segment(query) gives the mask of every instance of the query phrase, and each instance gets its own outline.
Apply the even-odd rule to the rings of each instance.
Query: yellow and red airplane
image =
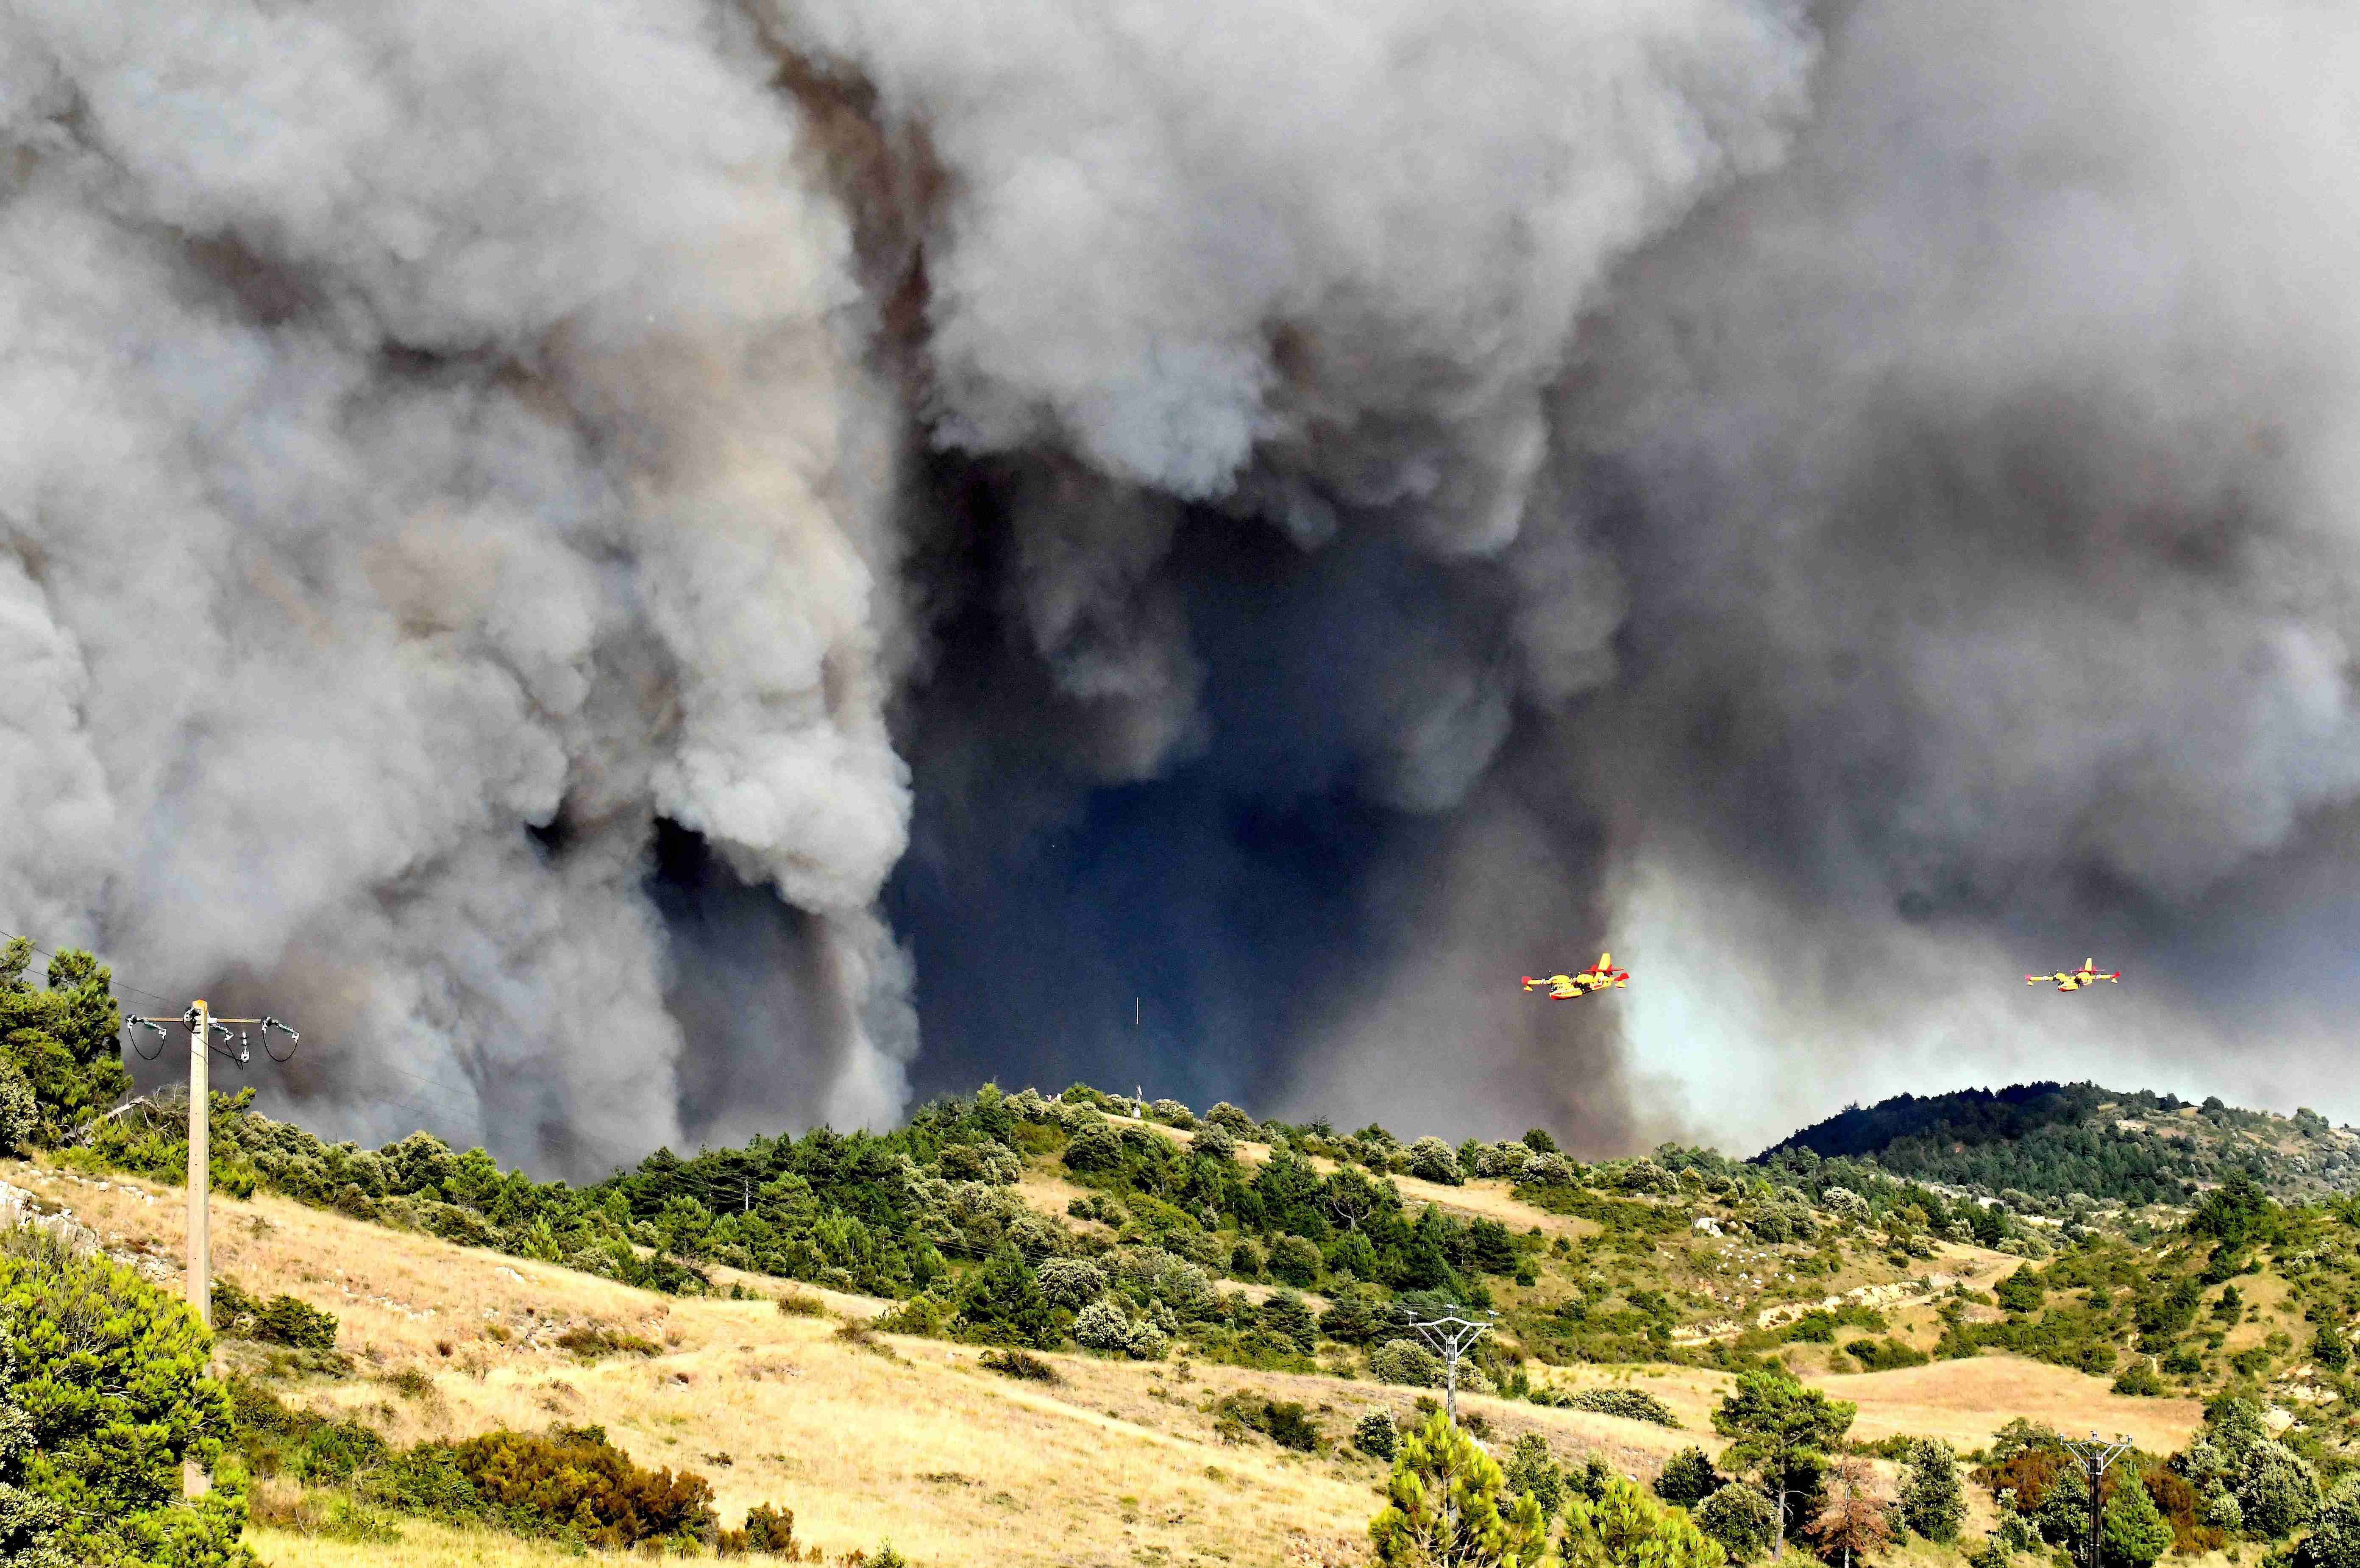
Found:
[[[1599,989],[1627,987],[1629,972],[1612,969],[1611,953],[1603,953],[1593,968],[1572,975],[1560,974],[1540,978],[1523,976],[1523,988],[1529,992],[1537,986],[1547,986],[1547,994],[1551,999],[1571,999]]]
[[[2103,973],[2095,971],[2092,959],[2085,959],[2085,963],[2079,970],[2043,975],[2027,975],[2027,983],[2035,985],[2054,982],[2060,992],[2070,992],[2088,986],[2102,979],[2118,984],[2121,972]]]

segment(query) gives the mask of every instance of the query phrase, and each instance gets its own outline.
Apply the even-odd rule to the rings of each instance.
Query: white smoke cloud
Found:
[[[377,1135],[431,1120],[508,1155],[587,1172],[683,1134],[675,1074],[693,1050],[665,1003],[674,955],[642,887],[657,814],[700,831],[738,875],[810,913],[803,1036],[782,1023],[772,1073],[734,1084],[742,1114],[890,1121],[914,1040],[889,994],[908,982],[869,909],[904,840],[909,784],[882,724],[895,629],[889,438],[841,342],[853,294],[843,218],[798,167],[797,114],[768,84],[771,61],[729,13],[694,3],[272,6],[10,0],[0,126],[16,170],[0,194],[0,416],[12,696],[0,811],[51,833],[0,866],[0,903],[49,938],[97,943],[134,985],[248,992],[318,1043],[295,1079]],[[557,850],[537,851],[524,826],[556,822]]]

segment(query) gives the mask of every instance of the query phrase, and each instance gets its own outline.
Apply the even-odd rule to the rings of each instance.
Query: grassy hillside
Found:
[[[600,1425],[641,1465],[693,1467],[712,1480],[726,1519],[761,1501],[793,1508],[797,1535],[836,1563],[887,1541],[919,1563],[1051,1563],[1126,1557],[1136,1563],[1337,1564],[1361,1561],[1384,1470],[1343,1442],[1360,1415],[1382,1405],[1407,1419],[1423,1390],[1328,1375],[1224,1367],[1185,1355],[1153,1363],[1074,1353],[1042,1353],[1057,1382],[1013,1381],[983,1369],[981,1346],[855,1330],[891,1307],[884,1299],[797,1287],[821,1312],[781,1313],[779,1284],[716,1269],[716,1283],[760,1293],[683,1299],[259,1194],[216,1200],[217,1269],[257,1299],[285,1291],[337,1316],[343,1362],[225,1339],[216,1365],[302,1409],[361,1420],[396,1443],[563,1422]],[[1931,1432],[1973,1447],[2021,1410],[2132,1431],[2158,1452],[2183,1443],[2197,1419],[2189,1402],[2115,1397],[2101,1379],[1997,1356],[1906,1371],[1824,1379],[1863,1405],[1862,1436]],[[1654,1392],[1683,1424],[1677,1428],[1477,1392],[1461,1402],[1499,1448],[1536,1432],[1567,1461],[1597,1453],[1616,1471],[1650,1477],[1677,1446],[1721,1447],[1707,1419],[1729,1373],[1661,1364],[1532,1368],[1544,1389],[1636,1388]],[[257,1541],[267,1562],[284,1564],[540,1563],[557,1554],[530,1543],[403,1520],[401,1542],[333,1540],[327,1508],[284,1475],[258,1484]],[[0,1178],[81,1217],[118,1250],[148,1258],[160,1274],[178,1264],[181,1225],[175,1191],[148,1182],[15,1163]],[[1237,1393],[1302,1403],[1328,1450],[1302,1454],[1222,1424],[1220,1400]],[[1487,1185],[1468,1198],[1539,1227],[1552,1219]],[[1948,1262],[1978,1272],[2004,1258],[1961,1253]],[[1349,1346],[1328,1344],[1321,1361],[1346,1361]],[[639,1347],[598,1352],[597,1340]]]
[[[2360,1131],[2334,1127],[2314,1112],[2300,1109],[2291,1117],[2227,1106],[2216,1098],[2194,1105],[2169,1094],[2110,1090],[2092,1083],[2037,1083],[1924,1097],[1904,1094],[1865,1107],[1854,1106],[1788,1137],[1757,1158],[1771,1168],[1793,1168],[1812,1159],[1868,1161],[1895,1176],[1994,1193],[2012,1189],[2045,1200],[2083,1199],[2133,1204],[2186,1203],[2192,1193],[2242,1171],[2280,1197],[2300,1198],[2360,1191]]]

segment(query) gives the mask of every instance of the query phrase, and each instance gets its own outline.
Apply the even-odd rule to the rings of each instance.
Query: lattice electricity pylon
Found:
[[[2086,1568],[2101,1568],[2103,1501],[2102,1497],[2103,1479],[2110,1465],[2135,1444],[2125,1434],[2110,1441],[2100,1438],[2094,1430],[2087,1439],[2067,1439],[2063,1444],[2081,1464],[2089,1479],[2090,1505],[2090,1534]]]
[[[1446,1362],[1446,1409],[1449,1421],[1456,1426],[1456,1391],[1458,1366],[1480,1337],[1492,1326],[1492,1314],[1486,1312],[1477,1315],[1456,1303],[1450,1303],[1448,1314],[1438,1319],[1426,1320],[1405,1312],[1407,1325],[1436,1348]]]

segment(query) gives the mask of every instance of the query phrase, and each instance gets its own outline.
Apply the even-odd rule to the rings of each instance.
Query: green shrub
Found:
[[[1956,1541],[1965,1518],[1966,1503],[1954,1453],[1947,1443],[1932,1439],[1919,1439],[1909,1444],[1898,1500],[1898,1519],[1905,1528],[1933,1541],[1946,1544]]]
[[[17,1456],[0,1460],[0,1481],[9,1487],[9,1530],[30,1539],[54,1529],[56,1545],[67,1553],[108,1563],[200,1563],[210,1552],[216,1568],[246,1568],[253,1559],[237,1541],[247,1517],[244,1468],[222,1453],[232,1424],[227,1391],[204,1376],[212,1338],[186,1304],[48,1228],[21,1224],[0,1227],[0,1341],[15,1366],[7,1380],[5,1445]],[[180,1498],[180,1465],[191,1459],[213,1471],[213,1489],[192,1503]]]
[[[1594,1387],[1575,1391],[1567,1402],[1573,1408],[1674,1429],[1682,1426],[1676,1415],[1659,1398],[1645,1390],[1616,1387]]]
[[[1058,1334],[1032,1269],[1011,1249],[993,1254],[960,1284],[955,1325],[961,1336],[972,1342],[1039,1347],[1054,1345]]]
[[[781,1292],[776,1299],[778,1312],[783,1316],[823,1317],[826,1315],[826,1309],[821,1299],[809,1292],[790,1289]]]
[[[2123,1396],[2159,1397],[2166,1392],[2165,1386],[2149,1358],[2140,1358],[2136,1360],[2113,1381],[2113,1391]]]
[[[1692,1516],[1699,1530],[1720,1545],[1732,1561],[1743,1562],[1760,1554],[1770,1543],[1774,1517],[1772,1505],[1756,1487],[1732,1481],[1719,1487],[1697,1506]]]
[[[978,1359],[978,1364],[985,1368],[1012,1378],[1054,1384],[1063,1381],[1053,1366],[1037,1356],[1017,1349],[996,1349],[986,1351]]]
[[[2319,1483],[2310,1465],[2278,1441],[2266,1441],[2253,1444],[2242,1462],[2233,1488],[2242,1509],[2245,1533],[2267,1540],[2281,1539],[2309,1522],[2319,1503]]]
[[[1881,1340],[1866,1339],[1852,1341],[1843,1349],[1859,1362],[1863,1371],[1874,1372],[1927,1365],[1930,1358],[1928,1355],[1902,1342],[1888,1337]]]
[[[499,1432],[451,1443],[422,1443],[410,1454],[412,1469],[439,1466],[442,1455],[471,1489],[478,1516],[516,1534],[565,1537],[595,1548],[627,1548],[650,1541],[690,1541],[701,1539],[716,1529],[710,1484],[694,1473],[644,1470],[607,1442],[602,1429],[561,1429],[545,1437]]]
[[[2173,1545],[2174,1533],[2144,1484],[2118,1485],[2103,1508],[2102,1525],[2103,1554],[2107,1561],[2125,1563],[2146,1568]]]
[[[1425,1346],[1406,1339],[1393,1339],[1378,1347],[1370,1355],[1370,1372],[1379,1382],[1413,1387],[1437,1387],[1442,1383],[1445,1370],[1438,1357]]]
[[[27,1143],[54,1148],[83,1124],[129,1094],[133,1083],[122,1062],[119,1038],[121,1013],[110,992],[110,972],[86,953],[65,949],[50,959],[45,989],[32,986],[23,978],[34,954],[29,942],[15,937],[0,949],[0,1120],[1,1153]]]
[[[1266,1266],[1269,1275],[1284,1283],[1299,1288],[1310,1288],[1318,1282],[1323,1262],[1318,1247],[1304,1236],[1289,1234],[1276,1237],[1272,1243]]]
[[[1404,1436],[1388,1486],[1389,1505],[1371,1522],[1370,1536],[1380,1568],[1413,1568],[1428,1563],[1450,1563],[1461,1568],[1491,1568],[1509,1562],[1528,1564],[1543,1562],[1548,1528],[1535,1499],[1508,1493],[1503,1469],[1438,1412],[1421,1428]],[[1662,1568],[1687,1568],[1667,1561]]]
[[[1262,1396],[1242,1392],[1227,1395],[1217,1407],[1217,1431],[1226,1426],[1261,1432],[1280,1446],[1305,1453],[1317,1453],[1322,1443],[1321,1434],[1301,1403],[1273,1401]]]
[[[1672,1455],[1653,1485],[1657,1496],[1677,1506],[1693,1508],[1723,1485],[1724,1480],[1702,1448],[1690,1444]]]
[[[2336,1486],[2317,1511],[2313,1530],[2305,1542],[2299,1559],[2299,1568],[2360,1568],[2360,1477],[2348,1476]]]
[[[1398,1433],[1392,1413],[1384,1409],[1369,1411],[1356,1425],[1351,1441],[1354,1448],[1363,1454],[1381,1460],[1392,1460],[1398,1447]]]
[[[798,1551],[793,1537],[793,1515],[792,1509],[774,1508],[768,1505],[758,1505],[748,1512],[742,1529],[718,1531],[716,1545],[718,1555],[734,1556],[750,1552],[767,1552],[792,1559]]]
[[[1554,1519],[1564,1502],[1565,1487],[1563,1474],[1543,1436],[1530,1431],[1517,1437],[1505,1467],[1506,1487],[1511,1492],[1530,1497],[1538,1505],[1544,1519]]]
[[[335,1347],[339,1325],[336,1316],[313,1308],[297,1298],[282,1294],[275,1297],[256,1314],[251,1336],[259,1341],[280,1345],[298,1350],[332,1350]]]

